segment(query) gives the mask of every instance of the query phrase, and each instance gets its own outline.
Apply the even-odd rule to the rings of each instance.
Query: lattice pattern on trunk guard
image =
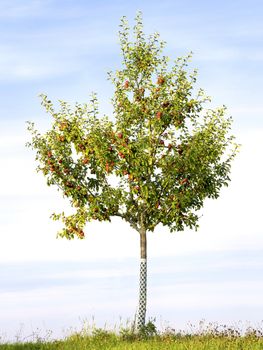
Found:
[[[140,264],[140,277],[139,296],[139,306],[137,318],[137,328],[139,329],[143,326],[145,325],[146,308],[147,292],[147,260],[145,259],[141,259]]]

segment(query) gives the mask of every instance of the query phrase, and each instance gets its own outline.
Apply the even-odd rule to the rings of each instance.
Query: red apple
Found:
[[[83,164],[87,164],[89,161],[89,159],[88,158],[84,158],[82,161]]]
[[[165,81],[163,77],[161,76],[159,76],[157,80],[157,84],[159,85],[163,85],[164,81]]]
[[[185,178],[179,183],[182,185],[186,184],[187,182],[188,184],[188,180],[189,179]]]
[[[162,112],[158,111],[156,114],[156,118],[159,120],[160,120],[162,116]]]
[[[81,231],[78,231],[78,235],[81,237],[84,237],[85,235],[83,230],[79,230]]]
[[[129,86],[129,81],[127,79],[124,84],[124,88],[127,89]]]

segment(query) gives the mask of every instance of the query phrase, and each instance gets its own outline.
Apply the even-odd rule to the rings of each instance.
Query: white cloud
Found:
[[[251,104],[249,104],[249,101],[240,101],[240,105],[243,105],[240,107],[235,107],[229,108],[229,113],[234,116],[241,116],[239,115],[245,116],[248,118],[253,118],[253,116],[258,115],[262,116],[263,118],[263,107],[262,105],[256,106],[251,106]],[[244,103],[247,103],[247,105],[244,105]],[[262,131],[258,131],[259,134]]]
[[[151,292],[152,297],[151,300],[153,307],[165,308],[170,306],[171,307],[181,309],[202,309],[236,307],[245,306],[263,308],[263,301],[260,296],[263,290],[263,285],[262,281],[251,281],[248,283],[245,281],[225,282],[219,281],[221,282],[193,283],[182,284],[177,283],[160,287],[153,288]],[[162,298],[159,297],[161,293]]]
[[[69,53],[62,59],[61,55],[51,51],[47,51],[43,48],[37,50],[33,47],[28,49],[16,47],[2,46],[0,49],[1,56],[0,77],[0,81],[11,81],[30,80],[54,78],[66,74],[79,71],[79,69],[76,58]]]
[[[245,62],[253,61],[257,61],[259,62],[263,60],[263,50],[257,47],[251,48],[248,52],[247,48],[235,46],[225,47],[216,46],[212,43],[208,48],[206,42],[205,45],[198,48],[198,49],[195,53],[195,59],[201,61],[222,61],[231,62],[236,61],[234,62],[247,61]]]
[[[69,22],[61,22],[59,26],[53,24],[43,30],[41,27],[33,31],[22,30],[20,31],[8,32],[8,36],[2,39],[0,43],[0,81],[43,80],[58,77],[75,73],[89,71],[92,73],[94,65],[94,61],[98,55],[104,56],[113,50],[117,53],[117,39],[115,35],[108,30],[108,23],[92,17],[89,21]],[[46,13],[43,9],[39,9],[40,14]],[[33,1],[32,8],[38,6]]]

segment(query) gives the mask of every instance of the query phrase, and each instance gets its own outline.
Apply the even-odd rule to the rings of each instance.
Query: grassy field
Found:
[[[249,329],[242,334],[236,329],[224,327],[204,330],[196,334],[177,333],[173,330],[169,329],[161,333],[157,331],[153,323],[150,321],[139,335],[130,329],[122,329],[119,334],[109,331],[101,329],[93,329],[91,334],[83,332],[73,334],[63,340],[46,341],[42,340],[33,342],[9,344],[0,344],[0,350],[54,350],[133,350],[212,350],[263,350],[263,333],[261,330]]]

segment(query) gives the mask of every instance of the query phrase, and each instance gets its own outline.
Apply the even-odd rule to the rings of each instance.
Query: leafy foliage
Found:
[[[42,105],[53,118],[53,127],[42,136],[35,128],[34,123],[29,123],[28,128],[32,135],[32,142],[27,145],[36,150],[36,159],[39,163],[37,170],[42,172],[47,180],[47,185],[56,185],[76,209],[74,214],[66,217],[65,213],[51,215],[56,220],[61,219],[65,226],[57,235],[70,239],[75,237],[84,238],[84,225],[90,220],[109,221],[114,215],[122,218],[138,231],[143,227],[147,231],[153,231],[158,224],[166,226],[172,231],[182,230],[186,227],[198,228],[198,210],[203,207],[205,198],[218,198],[221,186],[227,186],[229,180],[230,166],[238,148],[229,132],[232,120],[225,116],[226,110],[225,106],[213,110],[204,108],[209,99],[201,89],[194,94],[197,71],[188,72],[187,67],[192,54],[182,58],[177,58],[171,65],[167,56],[162,54],[165,45],[156,33],[146,39],[143,31],[141,15],[139,12],[133,32],[134,40],[129,39],[130,30],[126,18],[122,17],[119,35],[124,67],[114,73],[110,72],[108,76],[116,89],[112,101],[114,109],[114,121],[105,116],[100,119],[96,94],[92,94],[90,104],[76,104],[73,109],[65,101],[60,101],[60,108],[58,112],[46,95],[42,95]]]

